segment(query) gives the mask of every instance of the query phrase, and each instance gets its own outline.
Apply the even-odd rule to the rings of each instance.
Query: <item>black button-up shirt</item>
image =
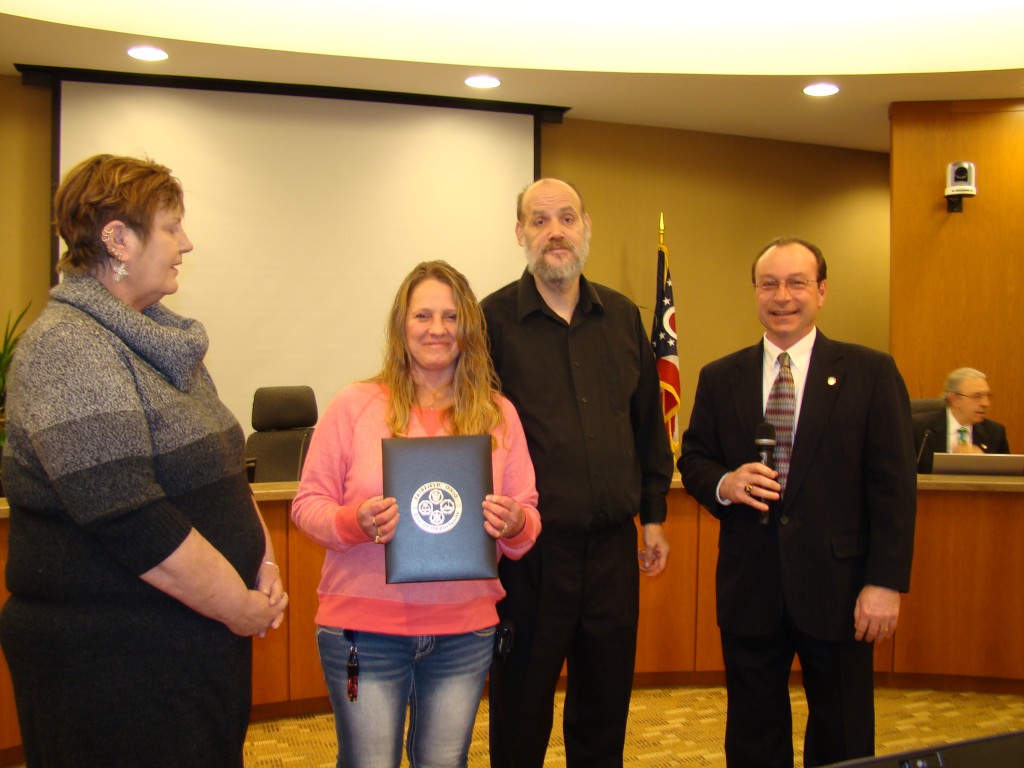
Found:
[[[520,280],[489,295],[482,303],[487,322],[492,356],[505,395],[514,403],[522,420],[535,470],[544,528],[565,531],[598,531],[620,524],[639,513],[642,523],[663,522],[666,516],[666,497],[673,469],[673,458],[665,430],[655,358],[635,305],[620,293],[581,278],[579,302],[568,324],[547,306],[527,271]]]

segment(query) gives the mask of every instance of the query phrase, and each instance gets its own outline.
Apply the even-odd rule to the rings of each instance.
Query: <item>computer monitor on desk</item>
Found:
[[[989,475],[1020,476],[1024,475],[1024,454],[971,454],[949,453],[935,453],[933,459],[932,474]]]
[[[835,764],[827,768],[1019,768],[1024,765],[1024,731],[1019,731],[895,754],[857,759]]]

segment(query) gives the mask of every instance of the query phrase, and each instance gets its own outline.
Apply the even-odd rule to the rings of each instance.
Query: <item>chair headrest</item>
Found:
[[[263,387],[256,389],[253,400],[252,425],[256,431],[262,431],[310,427],[316,424],[318,417],[318,412],[315,394],[310,386],[285,386]]]
[[[939,411],[944,411],[946,407],[946,403],[944,399],[940,398],[919,398],[910,400],[911,410],[912,415],[924,414]]]

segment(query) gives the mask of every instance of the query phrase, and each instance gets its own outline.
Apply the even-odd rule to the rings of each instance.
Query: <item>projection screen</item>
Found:
[[[385,318],[402,277],[420,260],[445,259],[468,276],[479,298],[519,276],[526,262],[514,239],[514,197],[534,176],[534,119],[533,115],[324,98],[64,81],[60,93],[59,174],[81,160],[100,152],[148,157],[171,168],[185,188],[185,229],[195,246],[179,271],[179,292],[163,300],[172,310],[204,322],[211,340],[207,363],[223,399],[249,433],[253,392],[258,386],[308,384],[314,388],[321,412],[339,387],[374,374],[379,368]]]

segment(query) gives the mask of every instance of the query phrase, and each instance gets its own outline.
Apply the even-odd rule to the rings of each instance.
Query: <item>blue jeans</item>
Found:
[[[347,665],[352,644],[342,629],[319,626],[317,632],[319,651],[335,719],[339,747],[337,768],[399,768],[407,707],[409,712],[407,751],[410,768],[466,768],[474,724],[494,648],[494,627],[458,635],[400,636],[361,632],[353,633],[359,660],[358,698],[350,702],[347,693]]]

